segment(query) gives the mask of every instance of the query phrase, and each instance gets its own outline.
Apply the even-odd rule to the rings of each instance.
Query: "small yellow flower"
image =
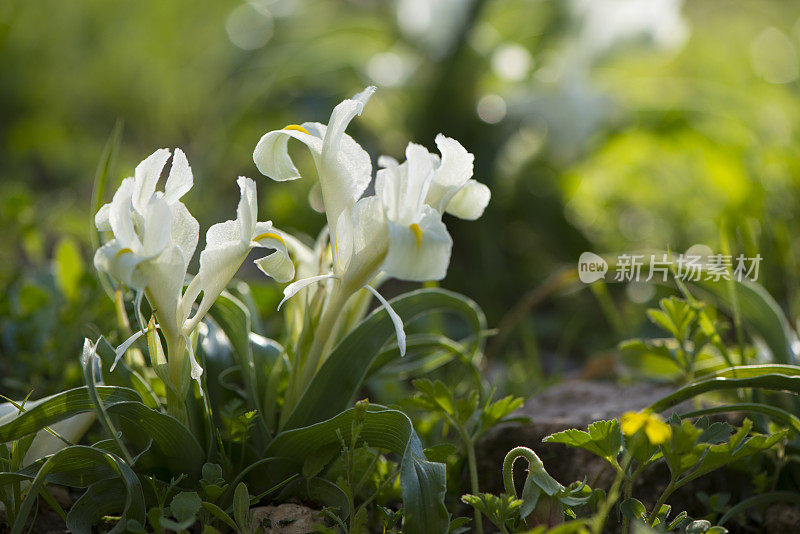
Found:
[[[663,422],[660,416],[646,410],[642,412],[628,412],[623,415],[621,419],[621,429],[624,434],[630,436],[634,434],[643,428],[647,437],[651,444],[655,445],[659,445],[665,442],[671,438],[671,429],[669,425]]]

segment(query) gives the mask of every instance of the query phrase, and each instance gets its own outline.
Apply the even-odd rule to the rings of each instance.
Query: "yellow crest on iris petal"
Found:
[[[288,125],[283,128],[285,130],[292,130],[299,131],[306,134],[307,135],[311,135],[305,128],[299,125],[293,124],[292,125]]]
[[[416,238],[417,248],[421,248],[422,235],[422,231],[420,227],[417,223],[412,223],[409,227]]]

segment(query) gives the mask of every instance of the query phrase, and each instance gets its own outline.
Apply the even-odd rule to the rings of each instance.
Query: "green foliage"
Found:
[[[617,459],[621,451],[622,441],[622,435],[618,421],[616,419],[609,421],[597,421],[589,425],[586,431],[571,429],[544,437],[544,442],[561,443],[569,446],[582,448],[602,458],[618,469],[619,465]]]

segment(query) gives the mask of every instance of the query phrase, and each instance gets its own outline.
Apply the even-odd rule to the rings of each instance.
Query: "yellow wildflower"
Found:
[[[647,437],[651,444],[655,445],[659,445],[665,442],[671,438],[671,427],[663,421],[660,416],[646,410],[642,412],[628,412],[623,415],[621,419],[621,429],[624,434],[630,436],[634,434],[643,428]]]

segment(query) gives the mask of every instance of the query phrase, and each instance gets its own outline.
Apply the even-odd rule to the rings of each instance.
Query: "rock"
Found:
[[[562,382],[529,399],[514,415],[530,417],[532,423],[523,425],[516,424],[502,425],[494,429],[478,444],[477,452],[481,482],[488,491],[497,492],[502,491],[501,473],[502,461],[508,451],[517,446],[525,446],[534,450],[540,457],[551,475],[564,484],[586,478],[590,485],[600,473],[598,488],[610,484],[613,475],[603,460],[588,452],[558,444],[543,443],[542,439],[550,434],[572,428],[585,429],[591,422],[616,418],[628,411],[637,411],[645,408],[674,390],[670,387],[647,384],[622,385],[612,382],[598,382],[574,379]],[[523,480],[524,461],[518,461],[519,474],[516,479]]]
[[[800,506],[787,503],[775,503],[768,507],[765,514],[764,527],[764,532],[772,532],[776,533],[781,532],[800,532]]]
[[[253,508],[255,523],[263,527],[268,534],[305,534],[319,531],[319,525],[324,525],[324,519],[320,511],[302,505],[291,503],[286,503],[276,506],[265,506]]]

